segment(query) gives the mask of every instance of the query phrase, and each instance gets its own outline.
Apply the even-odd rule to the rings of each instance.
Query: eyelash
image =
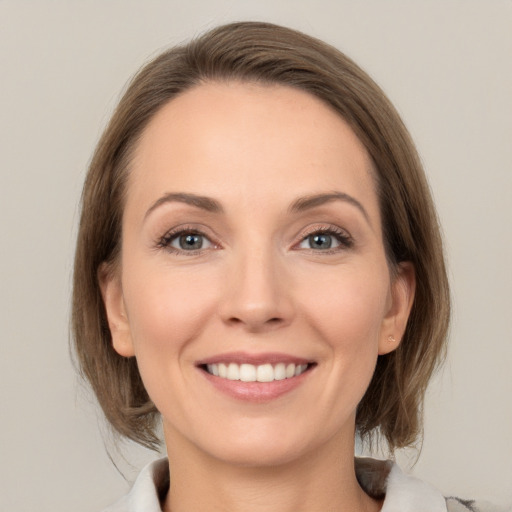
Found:
[[[339,244],[339,246],[332,248],[316,250],[312,248],[304,248],[312,253],[333,254],[353,247],[354,243],[353,238],[344,230],[330,225],[328,226],[322,226],[313,228],[301,234],[299,242],[294,244],[292,248],[297,248],[310,237],[316,235],[332,236]],[[201,237],[207,240],[214,249],[220,247],[214,242],[200,229],[190,226],[180,226],[169,231],[157,241],[156,248],[164,249],[172,253],[176,254],[192,256],[210,248],[203,248],[188,250],[175,248],[171,244],[180,237],[186,235],[191,235]]]
[[[191,226],[180,226],[169,231],[157,241],[157,247],[168,251],[175,254],[183,254],[189,256],[195,255],[206,249],[202,248],[191,250],[179,249],[172,246],[172,242],[182,236],[187,235],[191,235],[201,237],[207,240],[215,249],[219,246],[211,240],[202,230]]]
[[[310,237],[316,235],[326,235],[335,238],[339,245],[338,247],[320,250],[316,250],[312,248],[306,249],[314,253],[321,253],[325,255],[334,254],[344,250],[352,248],[354,245],[354,239],[344,230],[335,226],[330,225],[326,226],[315,227],[302,234],[299,243],[294,246],[300,245]]]

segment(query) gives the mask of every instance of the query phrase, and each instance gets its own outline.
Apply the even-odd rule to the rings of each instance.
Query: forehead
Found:
[[[200,85],[175,98],[161,108],[147,126],[136,148],[129,178],[127,200],[135,199],[139,203],[153,202],[158,195],[171,192],[188,192],[215,197],[228,201],[242,200],[269,203],[275,198],[283,202],[291,201],[297,196],[337,190],[357,196],[361,200],[375,203],[368,208],[376,207],[373,166],[365,148],[345,121],[333,109],[311,94],[286,86],[232,82],[227,84],[214,82]]]

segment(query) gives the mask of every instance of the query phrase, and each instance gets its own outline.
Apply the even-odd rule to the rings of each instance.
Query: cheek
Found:
[[[123,289],[132,337],[137,356],[143,357],[143,353],[151,351],[160,355],[165,353],[182,351],[190,340],[196,337],[204,326],[205,319],[211,315],[214,302],[213,289],[204,285],[204,276],[194,272],[170,272],[169,269],[160,268],[156,265],[150,268],[138,268],[134,265],[125,269],[128,277],[123,284]]]
[[[377,359],[383,319],[387,311],[389,299],[389,281],[386,273],[369,272],[368,270],[343,276],[336,280],[331,279],[329,293],[320,293],[321,286],[310,287],[307,294],[308,300],[304,307],[307,312],[309,325],[314,327],[327,350],[325,354],[325,362],[330,368],[330,378],[326,386],[326,396],[330,400],[325,406],[335,415],[345,415],[347,411],[354,410],[366,391],[374,372]]]
[[[126,265],[126,278],[123,284],[126,306],[134,349],[138,367],[146,390],[159,411],[167,418],[173,418],[177,421],[186,416],[186,399],[191,384],[189,380],[190,374],[183,370],[194,360],[192,353],[194,342],[206,327],[213,310],[215,288],[204,288],[204,277],[193,272],[181,273],[156,266],[144,268]]]
[[[325,280],[323,284],[319,282],[314,286],[310,286],[303,291],[304,302],[304,309],[308,311],[311,321],[330,343],[333,349],[344,347],[348,350],[359,351],[370,345],[377,345],[382,325],[387,309],[390,295],[389,286],[389,280],[386,272],[374,272],[363,269],[359,271],[347,272]]]

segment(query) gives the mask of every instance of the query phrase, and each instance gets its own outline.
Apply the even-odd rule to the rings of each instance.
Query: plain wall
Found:
[[[91,152],[128,78],[153,54],[222,22],[246,19],[266,20],[288,25],[329,41],[353,58],[376,79],[397,106],[416,141],[429,176],[445,234],[454,304],[450,355],[444,370],[434,381],[427,396],[425,438],[421,456],[413,471],[448,494],[484,498],[500,503],[512,502],[512,205],[512,1],[455,1],[241,0],[51,1],[0,0],[0,231],[1,235],[0,306],[1,334],[0,369],[1,438],[0,511],[99,511],[129,488],[108,458],[100,432],[102,421],[90,396],[77,381],[68,351],[68,325],[71,272],[80,190]],[[124,457],[112,454],[129,480],[142,463],[155,455],[127,445]]]

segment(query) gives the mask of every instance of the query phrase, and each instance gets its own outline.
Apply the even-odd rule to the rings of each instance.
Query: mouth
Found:
[[[283,381],[298,377],[312,368],[317,363],[283,363],[285,362],[257,364],[229,362],[218,362],[198,365],[202,370],[215,377],[232,381],[268,383],[276,381]]]
[[[204,359],[196,362],[196,367],[214,388],[222,393],[238,400],[259,404],[271,401],[302,387],[312,374],[317,362],[283,353],[269,353],[251,354],[243,352],[229,352]]]

